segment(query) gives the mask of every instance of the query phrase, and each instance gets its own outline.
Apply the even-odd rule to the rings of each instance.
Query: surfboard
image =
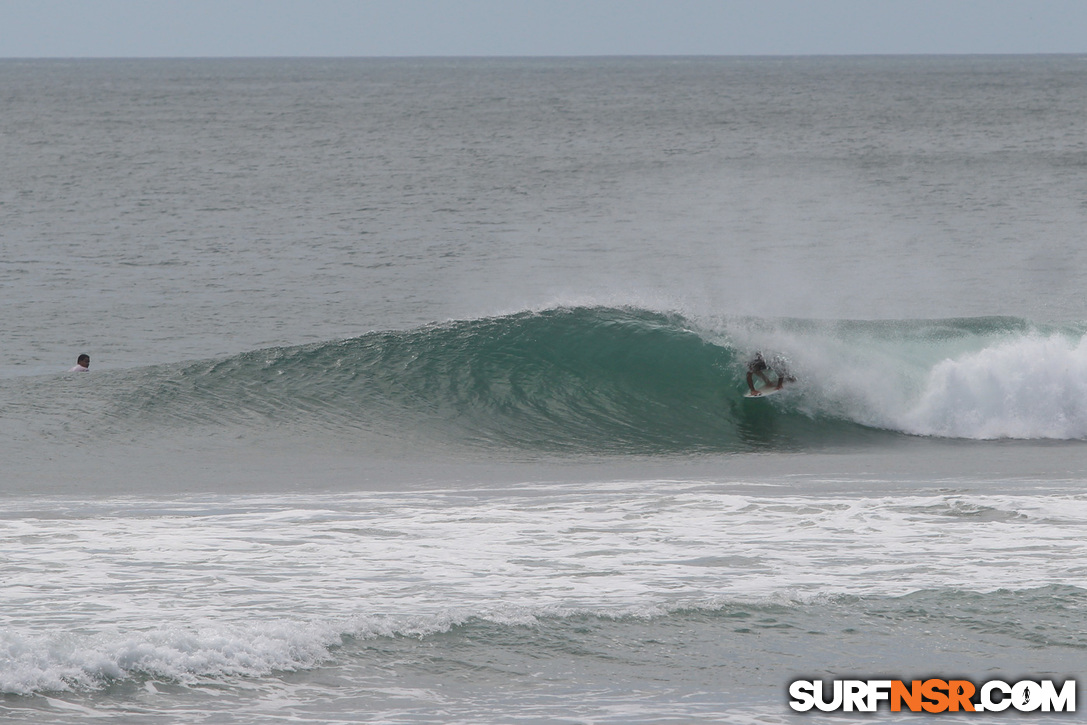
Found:
[[[758,398],[770,396],[782,392],[784,388],[769,387],[758,389],[753,395],[750,391],[744,394],[744,398]]]

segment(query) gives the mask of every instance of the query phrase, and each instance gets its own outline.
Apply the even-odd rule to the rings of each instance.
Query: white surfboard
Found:
[[[782,392],[785,388],[769,387],[766,388],[756,389],[757,390],[753,393],[749,391],[743,396],[746,398],[758,398],[770,396]]]

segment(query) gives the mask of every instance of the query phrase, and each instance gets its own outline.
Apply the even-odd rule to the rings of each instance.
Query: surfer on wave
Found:
[[[754,387],[754,378],[758,377],[765,384],[763,390],[770,388],[780,390],[786,382],[794,382],[795,378],[789,374],[784,358],[775,357],[769,365],[760,352],[756,352],[755,357],[748,363],[746,379],[750,396],[759,396],[762,392]],[[776,383],[772,383],[765,373],[771,371],[777,375],[778,379]]]

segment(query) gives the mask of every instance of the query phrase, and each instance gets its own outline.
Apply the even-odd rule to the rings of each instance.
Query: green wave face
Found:
[[[979,389],[955,406],[940,406],[940,392],[954,391],[958,374],[969,384],[972,372],[988,380],[1003,373],[1012,385],[1024,373],[1022,360],[1047,354],[1046,344],[1073,361],[1084,356],[1082,330],[1038,330],[1025,321],[1007,318],[926,321],[844,322],[725,320],[694,323],[680,315],[625,308],[577,307],[431,325],[409,331],[375,332],[342,342],[258,351],[219,361],[172,366],[153,374],[126,405],[139,407],[143,415],[206,423],[316,427],[346,433],[356,430],[520,451],[642,454],[792,450],[841,445],[865,445],[909,434],[961,437],[1000,437],[957,433],[952,413],[966,408],[969,421],[988,413],[996,423],[1034,425],[1033,412],[991,408],[989,396],[1008,397],[1002,388]],[[799,381],[784,393],[764,400],[744,399],[746,363],[755,350],[787,356]],[[1051,437],[1075,438],[1085,414],[1072,413],[1072,426]],[[962,369],[943,369],[956,359]]]

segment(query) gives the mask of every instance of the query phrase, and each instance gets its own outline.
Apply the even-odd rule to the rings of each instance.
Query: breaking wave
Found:
[[[603,453],[722,452],[869,444],[910,435],[973,439],[1087,439],[1087,338],[1083,325],[1041,326],[1018,318],[977,318],[925,321],[817,321],[738,318],[700,319],[635,308],[573,307],[430,325],[406,331],[373,332],[347,340],[297,347],[265,349],[220,360],[178,364],[132,372],[113,417],[165,418],[173,423],[277,426],[315,425],[349,435],[361,430],[525,451]],[[744,399],[746,364],[755,351],[786,358],[797,382],[781,395],[761,400]]]
[[[486,651],[488,661],[496,651],[511,648],[571,657],[570,641],[577,641],[576,655],[584,657],[603,651],[613,660],[616,647],[629,648],[632,656],[644,657],[643,644],[691,632],[691,640],[699,638],[715,658],[727,656],[727,650],[751,635],[789,637],[791,632],[825,629],[829,621],[848,632],[860,632],[870,641],[885,638],[888,621],[903,626],[923,622],[925,628],[984,637],[999,644],[1027,642],[1031,645],[1079,649],[1087,646],[1082,630],[1076,627],[1087,600],[1084,590],[1073,586],[1051,585],[1020,590],[1002,589],[985,593],[954,589],[927,589],[900,596],[821,596],[813,598],[721,599],[675,606],[639,606],[608,609],[502,608],[395,617],[361,616],[315,623],[282,620],[244,626],[209,622],[200,627],[162,625],[138,631],[90,634],[22,635],[0,632],[0,694],[23,695],[98,690],[126,682],[150,683],[198,686],[314,669],[339,659],[382,667],[391,653],[403,661],[429,662],[436,651],[455,650],[461,658],[470,647]],[[678,644],[696,649],[691,642],[681,638]],[[376,647],[367,646],[375,639],[385,640]]]

